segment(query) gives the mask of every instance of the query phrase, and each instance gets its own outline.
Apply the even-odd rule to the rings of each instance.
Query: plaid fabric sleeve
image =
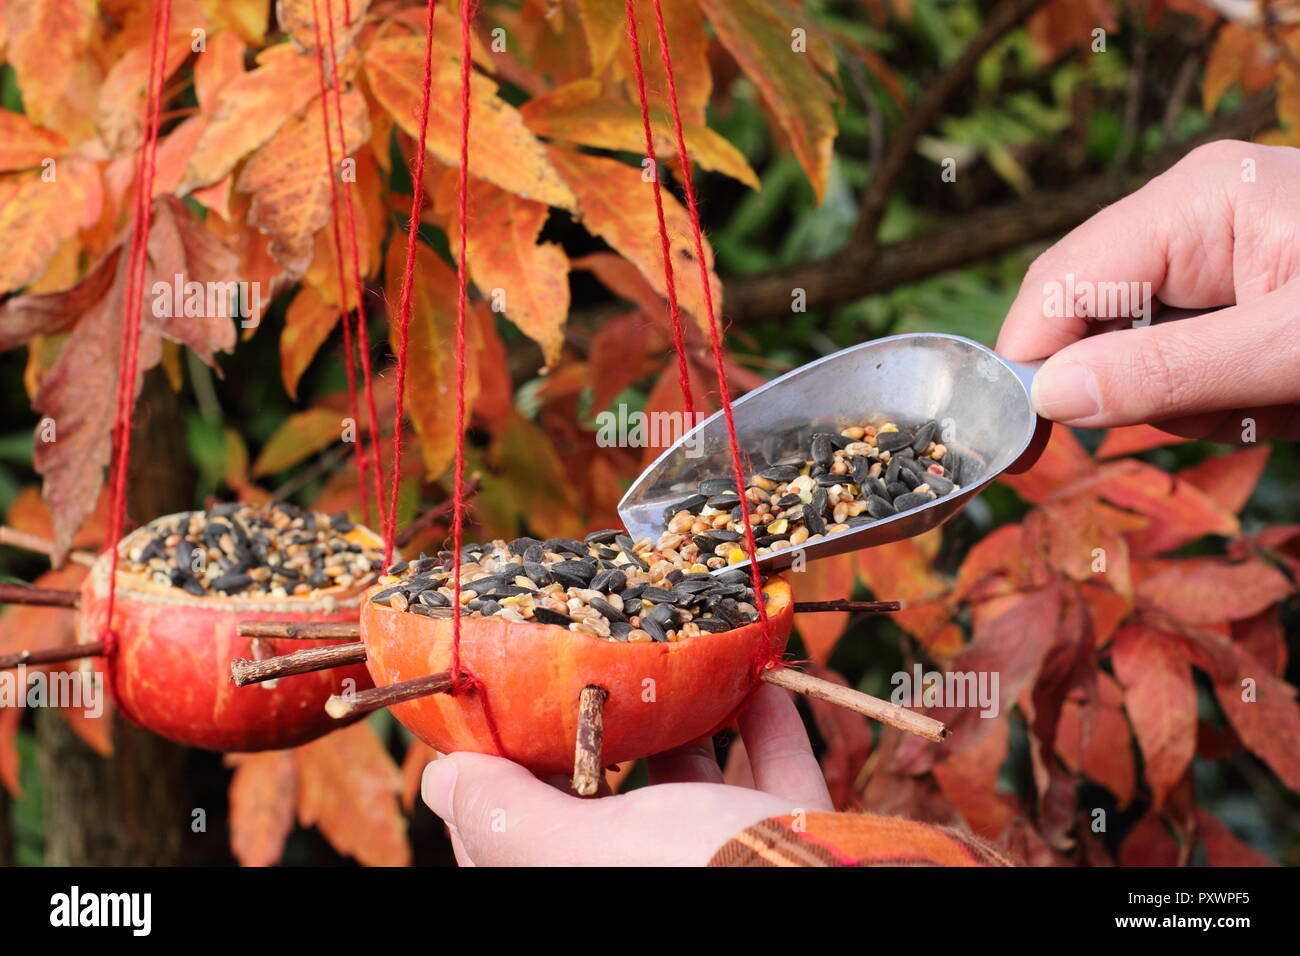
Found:
[[[709,866],[1011,866],[1016,864],[985,841],[959,828],[928,825],[900,818],[848,813],[818,813],[772,817],[749,827],[732,837],[710,860]]]

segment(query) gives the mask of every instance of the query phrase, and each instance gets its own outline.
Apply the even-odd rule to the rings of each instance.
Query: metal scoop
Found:
[[[766,571],[791,567],[799,553],[811,560],[909,538],[936,527],[960,511],[982,488],[1003,472],[1018,473],[1033,465],[1050,435],[1051,423],[1035,415],[1030,399],[1030,383],[1039,363],[1021,365],[1008,361],[981,344],[959,336],[935,333],[895,335],[854,346],[797,368],[744,395],[732,404],[745,477],[786,457],[807,455],[813,432],[837,432],[846,426],[893,421],[904,427],[936,421],[936,439],[958,455],[957,489],[918,508],[757,558]],[[701,479],[733,476],[725,420],[719,411],[682,436],[642,473],[620,502],[618,511],[632,538],[658,539],[665,529],[664,509],[696,492]],[[727,569],[748,567],[748,559]]]

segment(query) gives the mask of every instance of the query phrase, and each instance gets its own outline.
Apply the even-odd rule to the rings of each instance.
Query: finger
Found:
[[[833,809],[822,771],[814,755],[804,726],[789,692],[764,682],[755,693],[749,705],[739,716],[739,726],[749,758],[754,781],[758,789],[783,798],[806,810]]]
[[[565,862],[553,855],[554,848],[565,843],[556,833],[580,831],[582,799],[562,794],[524,768],[501,758],[471,753],[453,753],[426,766],[422,784],[422,796],[429,808],[455,830],[465,855],[477,865],[542,865]]]
[[[724,771],[724,784],[752,789],[756,788],[748,756],[743,739],[738,738],[730,745]]]
[[[1061,423],[1089,427],[1110,427],[1165,420],[1241,408],[1290,404],[1300,399],[1300,339],[1295,318],[1300,309],[1300,282],[1296,282],[1252,303],[1170,323],[1101,334],[1070,345],[1050,357],[1034,377],[1033,400],[1039,414]]]
[[[651,757],[647,761],[650,781],[652,785],[687,782],[723,783],[723,775],[716,758],[712,737],[707,737]]]
[[[463,842],[460,838],[458,833],[455,829],[448,827],[448,833],[452,846],[455,858],[459,866],[466,867],[472,867],[476,865],[469,855],[464,846]]]
[[[1240,180],[1240,153],[1253,148],[1247,144],[1216,145],[1213,149],[1202,149],[1129,196],[1109,206],[1065,236],[1031,265],[999,335],[997,351],[1015,361],[1042,359],[1089,334],[1091,322],[1100,318],[1150,319],[1147,309],[1152,297],[1179,308],[1205,309],[1234,303],[1233,194]]]
[[[1300,441],[1300,405],[1290,405],[1231,409],[1218,413],[1180,417],[1161,422],[1160,429],[1182,437],[1219,443],[1240,445],[1273,439],[1287,441]]]

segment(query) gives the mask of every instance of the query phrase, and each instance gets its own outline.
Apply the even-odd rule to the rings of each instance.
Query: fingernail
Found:
[[[1032,401],[1039,415],[1057,422],[1069,423],[1088,419],[1098,414],[1101,408],[1097,379],[1091,369],[1083,365],[1073,363],[1057,365],[1048,363],[1035,375],[1032,390]]]
[[[423,772],[421,792],[424,801],[435,814],[451,825],[452,819],[454,790],[458,774],[457,762],[453,759],[441,758],[430,763]]]

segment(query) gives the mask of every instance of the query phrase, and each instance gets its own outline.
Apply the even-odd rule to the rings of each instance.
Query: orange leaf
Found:
[[[1201,558],[1174,562],[1165,570],[1143,580],[1138,587],[1138,595],[1181,621],[1197,623],[1248,618],[1277,603],[1293,591],[1291,584],[1281,572],[1260,558],[1232,564],[1220,558]]]
[[[578,195],[586,228],[606,241],[637,267],[658,294],[666,295],[661,247],[659,238],[652,183],[644,181],[640,170],[613,159],[582,154],[553,147],[549,152],[553,163]],[[682,307],[695,316],[701,329],[708,331],[709,321],[695,257],[690,221],[685,209],[668,191],[663,192],[663,202],[679,301]],[[722,286],[713,270],[713,253],[706,240],[705,252],[716,315],[720,322],[722,313]]]
[[[1129,614],[1133,607],[1131,596],[1126,598],[1101,585],[1084,582],[1080,584],[1081,592],[1085,597],[1085,605],[1091,624],[1095,647],[1105,647],[1121,623]]]
[[[212,184],[225,177],[242,158],[271,140],[285,122],[319,95],[319,79],[315,60],[295,50],[291,44],[279,44],[260,52],[256,69],[231,78],[217,94],[215,107],[189,162],[181,192]],[[319,131],[312,145],[320,147]]]
[[[538,136],[597,148],[644,154],[644,130],[639,109],[630,103],[601,97],[601,86],[596,80],[582,80],[531,100],[520,109],[528,126]],[[740,151],[718,133],[701,124],[684,124],[683,133],[691,159],[701,167],[729,176],[756,190],[761,188],[758,178]],[[664,160],[677,156],[671,116],[652,108],[652,128],[657,159]]]
[[[291,398],[296,398],[298,384],[303,373],[309,365],[322,344],[328,337],[339,320],[339,310],[325,301],[312,285],[304,284],[287,309],[284,328],[280,337],[281,373],[287,391]]]
[[[1240,678],[1215,681],[1216,695],[1232,727],[1244,745],[1272,769],[1283,782],[1294,791],[1300,791],[1300,709],[1297,705],[1295,688],[1261,668],[1238,647]],[[1246,679],[1253,682],[1247,686]]]
[[[68,144],[65,138],[58,133],[37,127],[24,114],[0,109],[0,171],[20,170],[38,166],[46,159],[60,156],[67,150]]]
[[[940,531],[936,529],[918,537],[867,549],[857,552],[858,573],[864,584],[878,600],[902,600],[909,606],[891,616],[892,620],[919,640],[931,653],[941,657],[951,656],[961,645],[961,632],[951,621],[951,610],[940,601],[947,589],[946,582],[930,568],[934,549],[940,539]]]
[[[293,827],[295,801],[298,788],[298,771],[293,750],[227,756],[227,763],[234,763],[236,768],[229,787],[229,822],[232,853],[242,866],[255,867],[271,866],[281,860],[286,840]]]
[[[1029,19],[1028,30],[1034,51],[1040,63],[1052,63],[1067,51],[1076,47],[1091,51],[1095,29],[1102,29],[1108,35],[1117,31],[1119,25],[1112,0],[1053,0],[1037,10]]]
[[[23,793],[20,783],[20,756],[18,752],[16,739],[22,715],[21,709],[14,707],[0,707],[0,781],[14,798],[21,798]]]
[[[1021,525],[1002,525],[983,537],[970,548],[959,570],[957,581],[951,596],[953,601],[963,601],[980,583],[994,576],[1007,576],[1016,586],[1028,582],[1022,566],[1025,560],[1024,531]]]
[[[1130,550],[1136,556],[1154,555],[1170,550],[1209,534],[1234,535],[1239,532],[1238,520],[1193,484],[1140,461],[1128,459],[1101,466],[1097,473],[1095,486],[1099,494],[1114,504],[1146,516],[1150,521],[1148,528],[1129,538]]]
[[[1149,425],[1137,425],[1110,429],[1105,436],[1097,452],[1097,458],[1101,460],[1140,453],[1151,449],[1189,441],[1188,439],[1168,433]]]
[[[1009,720],[1001,717],[992,721],[994,727],[978,745],[956,754],[934,767],[933,775],[945,797],[954,805],[974,832],[988,839],[997,840],[1016,816],[1014,801],[997,791],[997,780],[1008,751]]]
[[[1125,690],[1125,707],[1134,728],[1145,761],[1145,776],[1153,791],[1153,805],[1158,808],[1187,771],[1194,753],[1196,737],[1196,694],[1188,661],[1180,652],[1180,646],[1164,633],[1138,625],[1128,625],[1115,637],[1111,652],[1115,673]]]
[[[200,107],[206,115],[213,113],[217,106],[219,95],[230,82],[244,74],[244,44],[237,34],[230,32],[219,32],[206,40],[206,48],[196,60],[194,66],[195,93]]]
[[[592,389],[591,409],[596,412],[606,410],[615,398],[644,374],[647,355],[648,321],[642,314],[634,312],[614,317],[602,324],[593,340],[588,364]]]
[[[8,30],[7,58],[15,73],[26,113],[33,123],[67,133],[57,123],[51,122],[68,102],[70,89],[78,85],[79,64],[84,60],[93,60],[89,53],[97,17],[97,0],[24,0],[24,2],[8,4],[5,12]]]
[[[853,554],[845,554],[809,562],[802,570],[795,573],[796,588],[802,601],[819,601],[851,598],[855,584],[855,563]],[[849,624],[850,614],[838,612],[819,612],[800,615],[797,619],[797,627],[809,657],[819,666],[826,666],[837,643]]]
[[[298,818],[303,826],[317,826],[336,851],[369,866],[406,866],[411,862],[405,821],[400,808],[402,776],[373,729],[364,721],[334,732],[294,750],[299,775]]]
[[[1224,511],[1235,514],[1241,511],[1249,499],[1268,461],[1271,449],[1267,444],[1209,458],[1197,465],[1180,471],[1178,477],[1200,489]]]
[[[1119,861],[1122,866],[1143,867],[1170,867],[1178,865],[1180,857],[1178,845],[1159,813],[1151,812],[1142,817],[1125,836],[1119,851]]]
[[[311,261],[314,240],[318,230],[330,220],[331,206],[330,170],[326,161],[323,120],[318,107],[283,123],[276,135],[246,162],[235,188],[254,195],[247,222],[271,236],[270,253],[291,275],[301,275]],[[334,160],[339,163],[367,141],[369,134],[365,98],[356,90],[342,94],[341,104],[346,145],[340,154],[338,142],[334,147]],[[349,188],[345,181],[337,184],[341,230],[345,230],[348,221],[343,190]],[[337,137],[334,114],[330,115],[330,137]],[[346,256],[351,242],[343,238]],[[354,207],[353,222],[358,215]]]
[[[277,23],[301,49],[315,56],[317,48],[317,31],[322,44],[329,44],[332,29],[334,60],[340,63],[355,37],[364,24],[370,0],[345,0],[326,4],[320,0],[277,0]],[[327,13],[327,19],[322,19],[318,28],[316,22],[318,13]],[[326,46],[325,62],[328,70],[331,61]]]
[[[713,89],[713,80],[709,60],[710,39],[699,6],[692,0],[662,0],[661,7],[669,43],[683,121],[701,125],[705,124],[705,114]],[[642,3],[634,5],[640,41],[642,63],[649,97],[664,97],[667,85],[652,7]],[[622,33],[618,41],[618,66],[625,78],[626,99],[634,104],[638,100],[630,39],[627,35],[624,5],[620,0],[604,0],[617,7]]]
[[[549,163],[543,146],[526,127],[520,113],[498,96],[496,84],[477,72],[471,77],[471,108],[470,131],[472,174],[525,198],[568,209],[575,207],[573,194]],[[418,114],[422,85],[424,54],[424,37],[397,34],[370,42],[365,54],[365,70],[374,96],[409,136],[418,136]],[[459,54],[436,42],[427,147],[432,157],[449,166],[459,167],[460,71]]]
[[[87,164],[67,160],[54,167],[56,179],[48,180],[39,172],[23,172],[0,176],[0,242],[7,251],[0,261],[0,295],[18,289],[40,276],[63,242],[71,236],[79,226],[98,216],[99,188],[98,170]]]
[[[616,53],[626,45],[626,23],[624,5],[620,0],[578,0],[578,10],[585,34],[590,55],[592,76],[599,76],[612,61]]]
[[[1026,472],[1016,475],[1002,474],[998,480],[1014,489],[1021,498],[1031,503],[1040,503],[1063,486],[1086,475],[1093,466],[1090,457],[1069,428],[1058,425],[1053,427],[1050,439],[1038,461]]]
[[[544,204],[527,200],[482,181],[473,181],[468,202],[474,214],[467,230],[467,259],[473,281],[483,295],[541,347],[547,367],[557,364],[564,339],[563,329],[569,310],[569,261],[560,244],[537,242],[550,210]],[[459,247],[458,241],[453,240],[453,250]]]
[[[1255,94],[1271,85],[1277,77],[1278,63],[1270,48],[1265,32],[1228,20],[1218,33],[1206,63],[1203,85],[1203,104],[1206,114],[1212,114],[1228,90],[1238,83],[1247,95]]]
[[[763,95],[811,183],[819,206],[825,197],[837,127],[832,106],[839,96],[822,71],[824,57],[819,55],[817,38],[804,34],[808,52],[794,48],[792,29],[800,27],[807,31],[807,23],[789,21],[792,8],[754,0],[701,0],[700,4],[720,40]]]

